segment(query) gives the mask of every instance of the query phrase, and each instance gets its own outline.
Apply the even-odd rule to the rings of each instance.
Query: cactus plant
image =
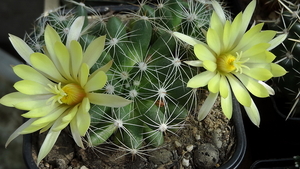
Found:
[[[90,113],[91,117],[91,125],[86,137],[87,144],[91,147],[110,142],[115,145],[129,148],[133,154],[143,147],[148,146],[158,147],[164,143],[164,133],[173,133],[184,125],[185,119],[191,110],[197,107],[196,89],[186,88],[186,81],[197,74],[196,69],[192,69],[182,62],[190,57],[194,57],[190,50],[173,36],[173,31],[180,31],[199,39],[203,39],[205,31],[198,31],[207,29],[212,8],[207,4],[192,0],[185,1],[181,0],[161,0],[156,3],[145,1],[140,2],[138,11],[128,13],[125,19],[118,15],[108,16],[88,7],[81,3],[74,2],[75,9],[67,12],[62,8],[38,19],[35,24],[34,31],[26,36],[26,42],[37,51],[43,51],[44,41],[43,33],[45,25],[48,24],[56,30],[63,41],[67,41],[66,35],[75,19],[79,16],[85,16],[85,23],[80,35],[80,42],[84,49],[95,39],[100,36],[106,35],[105,49],[91,70],[90,74],[107,64],[111,64],[111,68],[107,71],[108,81],[103,89],[96,91],[100,93],[115,94],[134,101],[133,103],[124,107],[114,108],[96,105],[91,105]]]

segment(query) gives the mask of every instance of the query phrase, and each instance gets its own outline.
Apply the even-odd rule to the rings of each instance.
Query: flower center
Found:
[[[233,71],[237,72],[242,73],[243,68],[245,68],[249,69],[249,67],[243,64],[245,63],[250,59],[248,58],[244,60],[241,60],[242,56],[242,52],[240,53],[236,53],[237,56],[236,57],[230,54],[226,54],[222,55],[217,58],[217,68],[220,73],[229,73]]]
[[[52,105],[53,104],[56,102],[61,103],[59,104],[75,105],[81,102],[86,95],[85,91],[84,90],[80,85],[73,83],[68,84],[64,86],[61,89],[61,83],[58,84],[53,86],[51,85],[47,85],[49,86],[48,90],[55,95],[51,97],[48,101],[52,101]]]
[[[222,55],[217,58],[217,68],[220,72],[225,73],[229,73],[235,70],[236,68],[234,63],[236,59],[237,58],[230,54],[224,54],[226,55]]]

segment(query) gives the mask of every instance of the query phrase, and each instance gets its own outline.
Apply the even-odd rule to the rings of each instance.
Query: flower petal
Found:
[[[0,99],[0,103],[3,105],[7,106],[8,107],[15,107],[16,104],[23,102],[31,101],[42,100],[46,98],[41,97],[37,96],[39,97],[30,96],[19,92],[13,92],[11,93],[10,93],[4,96]]]
[[[58,61],[58,65],[56,65],[56,66],[59,71],[64,77],[68,79],[72,79],[71,75],[70,74],[70,55],[68,50],[65,45],[61,42],[56,42],[54,46],[54,50]]]
[[[259,127],[260,121],[260,117],[259,112],[255,104],[251,98],[251,105],[247,107],[248,106],[244,106],[245,109],[248,116],[252,122],[253,123],[258,127]]]
[[[102,71],[106,73],[111,67],[113,63],[113,60],[110,60],[108,63],[101,67],[96,70],[98,71]],[[94,71],[94,73],[95,73],[95,72]],[[92,75],[91,74],[91,76],[92,76]]]
[[[222,47],[221,40],[217,32],[214,30],[210,28],[209,28],[207,32],[207,34],[206,38],[208,46],[217,54],[215,55],[219,55],[221,51]]]
[[[86,85],[88,79],[89,73],[89,66],[87,64],[83,63],[82,64],[80,70],[78,74],[78,80],[82,88],[83,87]]]
[[[76,78],[79,70],[82,63],[83,57],[83,53],[81,45],[76,41],[74,40],[70,42],[70,46],[69,48],[70,50],[69,51],[71,56],[70,60],[71,58],[71,71],[73,78]]]
[[[119,96],[107,94],[95,93],[87,93],[88,97],[91,103],[94,104],[105,106],[112,107],[122,107],[127,105],[131,103],[132,101],[126,99]]]
[[[78,129],[78,131],[80,135],[80,136],[84,136],[86,133],[90,125],[91,120],[90,115],[89,113],[85,112],[78,111],[76,115],[76,121]]]
[[[50,130],[47,135],[40,149],[37,160],[37,164],[39,164],[43,158],[47,157],[46,156],[50,151],[54,145],[57,139],[60,134],[61,130],[57,131],[54,131],[50,129]],[[55,126],[55,122],[53,126],[54,128]]]
[[[242,24],[240,26],[240,32],[238,32],[240,37],[246,30],[249,24],[255,9],[256,5],[256,0],[252,0],[247,6],[243,13],[242,22]]]
[[[183,62],[191,66],[198,67],[202,67],[203,66],[203,62],[199,60],[194,60],[190,61],[185,61]]]
[[[208,97],[206,99],[200,109],[198,113],[198,120],[200,121],[204,119],[211,110],[216,100],[218,95],[220,94],[218,93],[209,93]]]
[[[213,72],[217,69],[217,64],[214,62],[210,60],[204,60],[203,63],[203,67],[207,70]]]
[[[259,68],[243,69],[243,74],[245,74],[257,80],[265,81],[270,79],[273,75],[270,71],[264,68],[261,68],[257,67]]]
[[[287,72],[283,67],[277,64],[273,63],[270,64],[271,68],[271,72],[273,75],[273,77],[279,77],[285,75]]]
[[[43,106],[47,105],[47,100],[31,100],[29,101],[23,101],[15,104],[14,107],[21,110],[31,110],[39,107],[43,107]],[[35,96],[33,95],[28,95],[31,96]]]
[[[274,95],[275,93],[274,89],[270,86],[264,82],[260,81],[257,81],[266,88],[269,94],[270,95]]]
[[[56,55],[55,56],[54,46],[56,42],[61,42],[61,39],[57,32],[49,25],[47,25],[45,29],[44,37],[45,43],[47,49],[47,53],[48,52],[51,59],[55,65],[58,65],[58,61]]]
[[[58,107],[54,109],[52,109],[52,112],[48,114],[49,115],[36,119],[32,124],[32,125],[47,124],[58,119],[69,107],[70,106],[62,106]]]
[[[9,39],[15,49],[20,56],[29,64],[31,64],[30,59],[30,55],[35,52],[20,38],[11,34],[9,34]]]
[[[210,61],[216,62],[216,59],[214,55],[208,48],[203,45],[199,44],[198,44],[194,46],[194,52],[197,58],[201,61],[208,60],[212,60]]]
[[[271,46],[267,49],[270,50],[271,50],[276,47],[280,44],[286,39],[288,34],[284,34],[280,35],[271,40],[269,43]]]
[[[70,127],[72,135],[73,138],[76,144],[80,147],[84,149],[84,147],[80,134],[78,129],[77,122],[76,118],[72,118],[74,119],[70,122]]]
[[[217,1],[213,0],[211,2],[214,9],[214,13],[215,11],[217,15],[222,23],[225,24],[226,20],[226,17],[224,12],[221,6]]]
[[[184,34],[177,32],[173,32],[173,35],[185,42],[188,43],[188,44],[193,46],[197,44],[204,44],[204,43],[198,40]]]
[[[101,89],[104,87],[107,81],[107,77],[105,73],[102,71],[96,71],[96,73],[93,73],[89,78],[85,86],[84,87],[85,91],[88,92],[89,92]]]
[[[27,65],[25,65],[21,64],[21,65],[14,66],[13,69],[16,75],[21,78],[25,80],[29,80],[37,82],[41,84],[53,84],[52,82],[40,73],[33,68]]]
[[[10,142],[18,136],[19,136],[21,131],[31,125],[35,120],[36,119],[30,119],[28,120],[24,123],[17,129],[12,133],[8,139],[5,144],[5,147],[7,147]]]
[[[227,91],[230,91],[230,92],[228,92],[228,96],[226,98],[222,97],[221,98],[221,104],[222,110],[225,116],[229,119],[231,119],[233,111],[232,102],[232,95],[230,90],[230,88],[231,87],[227,86]]]
[[[262,97],[260,98],[268,97],[269,95],[269,93],[267,89],[256,80],[253,79],[249,77],[242,74],[237,74],[239,73],[235,74],[238,78],[251,93],[257,97]]]
[[[220,78],[221,78],[220,74],[216,74],[213,78],[212,77],[208,83],[208,88],[210,92],[214,93],[218,93],[220,88]]]
[[[188,81],[187,86],[187,87],[196,88],[202,87],[207,85],[210,79],[214,76],[215,76],[215,73],[214,72],[206,71],[205,72],[201,72],[201,73],[193,77]]]
[[[245,106],[249,106],[248,107],[251,105],[251,98],[248,92],[244,86],[243,86],[241,82],[232,75],[227,75],[229,76],[226,76],[229,81],[231,87],[233,92],[237,99],[239,103],[240,103]]]
[[[80,16],[76,18],[70,27],[69,32],[67,36],[67,38],[66,45],[68,49],[70,46],[71,41],[75,40],[76,42],[79,39],[83,25],[84,25],[85,18],[84,16]]]
[[[46,106],[36,108],[31,110],[26,113],[22,114],[23,117],[28,118],[36,118],[45,116],[51,112],[52,110],[52,109],[56,108],[59,104],[56,104],[52,105],[44,105]]]
[[[62,114],[61,117],[56,120],[57,121],[58,121],[56,126],[51,129],[54,131],[58,131],[64,129],[70,122],[75,116],[77,113],[78,109],[78,105],[74,106],[73,108],[69,109]]]
[[[231,91],[229,84],[225,76],[223,74],[220,79],[220,89],[219,89],[221,97],[226,98],[227,98],[229,94]]]
[[[50,79],[56,82],[61,82],[65,83],[67,82],[65,78],[61,76],[61,75],[51,60],[45,55],[41,53],[33,53],[30,58],[32,64],[34,68],[35,68],[41,71]]]
[[[45,94],[50,94],[50,92],[45,88],[47,87],[37,82],[32,81],[28,80],[22,80],[20,81],[19,81],[14,84],[14,88],[20,92],[28,95],[32,95]]]
[[[100,56],[104,48],[105,42],[105,36],[100,36],[91,42],[84,53],[83,62],[87,64],[90,67],[92,67],[98,59]]]

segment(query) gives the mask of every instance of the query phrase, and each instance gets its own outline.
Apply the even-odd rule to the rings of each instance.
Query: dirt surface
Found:
[[[165,134],[165,144],[159,148],[148,147],[138,150],[133,150],[117,147],[111,144],[107,144],[92,148],[88,148],[84,150],[77,147],[68,131],[64,130],[51,151],[45,159],[40,163],[39,168],[44,169],[50,169],[54,168],[63,169],[133,169],[141,168],[150,169],[156,168],[161,169],[177,169],[182,168],[186,169],[201,168],[207,169],[216,168],[225,163],[229,160],[234,150],[235,141],[234,136],[234,129],[231,122],[224,116],[221,110],[219,101],[217,101],[214,108],[204,120],[200,122],[196,120],[192,114],[187,117],[186,122],[183,128],[172,134],[170,132]],[[34,134],[33,149],[33,157],[36,161],[38,147],[40,146],[46,134]]]

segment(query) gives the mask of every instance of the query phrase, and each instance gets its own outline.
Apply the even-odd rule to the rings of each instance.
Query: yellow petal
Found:
[[[72,79],[70,73],[70,55],[68,50],[65,45],[61,42],[56,42],[54,45],[54,50],[59,64],[57,65],[56,66],[59,71],[64,77],[68,79]]]
[[[208,88],[210,92],[215,93],[219,92],[220,86],[220,78],[221,78],[220,74],[216,74],[209,82],[208,84]]]
[[[37,82],[32,81],[28,80],[22,80],[20,81],[19,81],[14,84],[14,88],[20,92],[28,95],[32,95],[45,94],[50,94],[50,92],[45,88],[47,87]]]
[[[0,99],[0,103],[3,105],[7,106],[8,107],[13,107],[17,104],[21,102],[31,101],[33,100],[31,99],[35,97],[30,97],[29,95],[26,95],[22,93],[18,92],[14,92],[10,93],[4,96]]]
[[[238,33],[243,34],[245,32],[249,24],[255,9],[256,5],[256,0],[252,0],[248,5],[244,11],[243,14],[242,20],[242,24],[240,26],[240,30],[242,30]]]
[[[260,32],[263,26],[263,23],[259,23],[261,24],[258,24],[254,26],[244,34],[243,34],[242,38],[235,48],[231,51],[234,53],[235,53],[242,50],[242,48],[243,48],[247,45],[248,41],[252,39],[256,34]]]
[[[287,72],[283,67],[277,64],[273,63],[271,63],[271,72],[273,75],[273,77],[279,77],[285,75]]]
[[[242,13],[239,13],[234,19],[231,25],[230,30],[229,36],[228,39],[229,39],[227,47],[230,49],[232,49],[232,47],[238,45],[235,43],[239,42],[242,37],[242,34],[243,36],[245,30],[240,29],[242,24]],[[224,34],[223,36],[225,36],[225,31]],[[224,41],[224,45],[226,46],[225,43]]]
[[[173,35],[180,39],[181,40],[189,44],[190,45],[195,46],[193,45],[200,44],[204,44],[204,43],[198,40],[184,34],[177,32],[173,32]]]
[[[249,106],[244,106],[245,109],[248,116],[252,122],[254,124],[258,127],[259,127],[260,121],[260,117],[259,112],[255,104],[251,98],[251,105]]]
[[[83,112],[79,111],[78,113],[77,111],[76,117],[77,125],[79,134],[81,135],[79,136],[85,136],[86,133],[90,125],[91,117],[90,119],[90,114],[86,112]]]
[[[30,58],[32,64],[34,68],[35,68],[41,71],[45,74],[46,74],[48,78],[56,82],[61,82],[65,83],[67,82],[65,78],[61,76],[61,75],[54,64],[53,63],[47,56],[41,53],[33,53]]]
[[[238,78],[250,92],[254,95],[258,97],[265,98],[263,97],[268,97],[269,95],[269,93],[267,89],[256,80],[253,79],[249,77],[242,74],[237,74],[239,73],[235,74]]]
[[[218,65],[214,62],[210,60],[204,60],[203,63],[203,67],[207,70],[213,72],[216,70],[217,66]]]
[[[52,131],[51,128],[47,135],[40,149],[37,160],[37,164],[39,164],[42,159],[46,157],[46,156],[50,151],[54,145],[57,139],[60,134],[61,130],[57,131]]]
[[[108,63],[101,67],[97,69],[97,71],[101,71],[106,72],[110,69],[113,63],[113,60],[110,60]],[[92,76],[92,75],[91,74],[91,76]]]
[[[71,63],[70,67],[71,65],[71,70],[73,78],[77,77],[78,72],[82,63],[83,58],[83,54],[81,44],[80,46],[79,42],[73,40],[72,42],[71,40],[70,47],[70,52],[69,50],[71,57]]]
[[[29,64],[31,64],[30,59],[30,55],[35,52],[20,38],[16,36],[9,34],[9,39],[15,49],[20,56]]]
[[[222,45],[221,42],[222,42],[217,32],[214,30],[210,28],[209,28],[207,32],[207,36],[206,38],[208,45],[216,54],[216,55],[220,55],[221,49],[222,49]]]
[[[226,98],[227,98],[230,92],[231,92],[229,84],[225,76],[222,75],[220,79],[220,89],[219,89],[221,97]]]
[[[261,68],[257,67],[259,68],[243,69],[243,74],[245,74],[257,80],[265,81],[270,79],[273,75],[270,71],[264,68]]]
[[[32,100],[30,101],[23,101],[15,104],[14,107],[18,108],[16,109],[25,110],[31,110],[37,108],[42,107],[46,105],[47,105],[47,100]],[[34,95],[30,95],[28,96],[32,96]]]
[[[16,75],[25,80],[29,80],[37,82],[41,84],[53,84],[52,82],[40,73],[33,68],[27,65],[25,65],[21,64],[21,65],[14,66],[13,69]]]
[[[78,105],[74,106],[73,108],[69,109],[66,111],[56,120],[58,122],[55,122],[56,124],[55,128],[53,125],[52,130],[54,131],[58,131],[64,129],[70,122],[75,116],[78,110]]]
[[[83,63],[82,64],[80,70],[78,74],[78,80],[82,88],[83,87],[86,85],[88,79],[89,73],[89,66],[87,64]]]
[[[243,86],[241,82],[232,75],[228,75],[227,78],[228,79],[233,92],[239,103],[240,103],[245,106],[248,106],[248,108],[251,104],[251,98],[248,92],[244,86]]]
[[[210,22],[210,27],[214,30],[215,30],[219,37],[223,37],[224,25],[226,20],[222,20],[221,22],[221,20],[218,16],[215,11],[212,14]]]
[[[107,81],[107,77],[105,73],[102,71],[96,71],[95,75],[94,73],[89,77],[88,81],[85,86],[84,88],[86,92],[89,92],[101,89],[104,87]]]
[[[271,50],[276,47],[283,42],[286,38],[288,34],[284,34],[280,35],[273,39],[269,42],[270,46],[268,49],[269,50]]]
[[[122,107],[127,105],[131,103],[132,101],[126,99],[119,96],[107,94],[95,93],[87,93],[88,97],[91,103],[94,104],[105,106],[112,107]]]
[[[232,104],[232,96],[230,91],[228,94],[228,97],[225,98],[221,97],[221,104],[222,110],[225,116],[229,119],[231,119],[233,111]],[[230,90],[229,88],[228,90]]]
[[[47,50],[47,52],[48,52],[51,59],[55,65],[58,65],[58,61],[56,55],[55,56],[54,46],[56,42],[61,42],[61,39],[57,32],[49,25],[47,25],[45,29],[44,37]]]
[[[53,111],[46,116],[39,118],[32,123],[32,125],[48,124],[49,123],[58,119],[67,109],[68,108],[70,107],[68,106],[61,106],[59,107],[51,110]]]
[[[85,52],[84,53],[83,62],[87,64],[90,67],[92,67],[96,62],[100,56],[104,48],[105,42],[106,37],[104,36],[100,36],[102,37],[99,37],[90,43]]]
[[[73,138],[76,144],[80,147],[84,149],[84,146],[79,132],[77,124],[77,120],[78,119],[74,118],[73,119],[70,123],[70,127],[72,135]]]
[[[212,60],[210,61],[216,62],[216,59],[214,55],[208,48],[203,45],[199,44],[198,44],[194,46],[194,52],[197,58],[201,61],[208,60]]]
[[[201,73],[193,77],[188,81],[187,86],[187,87],[196,88],[202,87],[207,85],[210,79],[214,76],[215,76],[215,73],[214,72],[206,71],[205,72],[201,72]]]
[[[47,105],[45,106],[36,108],[31,110],[26,113],[22,114],[23,117],[28,118],[36,118],[45,116],[51,112],[53,108],[57,107],[57,105]]]
[[[217,1],[213,0],[211,2],[214,9],[214,13],[215,12],[222,23],[225,24],[226,18],[225,14],[222,7]]]

